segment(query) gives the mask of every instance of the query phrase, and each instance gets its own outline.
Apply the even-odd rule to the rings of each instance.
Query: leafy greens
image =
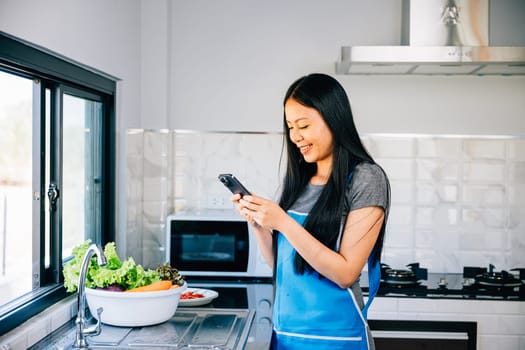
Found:
[[[107,260],[107,265],[103,266],[99,266],[95,256],[90,261],[86,275],[86,287],[91,288],[105,288],[117,286],[123,290],[125,290],[148,285],[154,282],[161,280],[160,274],[157,270],[145,269],[140,265],[136,264],[133,258],[129,256],[126,260],[121,261],[116,251],[115,242],[108,242],[104,249],[104,254]],[[82,265],[82,261],[91,241],[88,240],[72,249],[73,259],[64,265],[63,273],[64,277],[64,286],[68,292],[76,292],[80,276],[80,270]]]

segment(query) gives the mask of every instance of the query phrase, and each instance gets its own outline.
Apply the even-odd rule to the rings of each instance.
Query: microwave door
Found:
[[[195,272],[216,274],[234,272],[246,272],[248,267],[249,245],[249,235],[246,223],[229,221],[188,221],[178,220],[171,222],[170,245],[170,263],[181,271],[188,272]]]
[[[181,257],[184,262],[208,262],[212,263],[231,262],[235,260],[235,237],[228,235],[228,236],[217,234],[208,236],[195,234],[183,235],[182,248],[182,255]]]

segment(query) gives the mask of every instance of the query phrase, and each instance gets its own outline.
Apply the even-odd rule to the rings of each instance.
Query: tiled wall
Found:
[[[384,167],[390,179],[392,188],[392,206],[384,252],[384,262],[395,268],[417,261],[433,272],[462,272],[462,266],[487,266],[491,262],[498,270],[525,266],[525,139],[520,137],[487,136],[370,134],[363,136],[363,141],[377,162]],[[165,219],[171,213],[186,210],[197,212],[212,210],[231,210],[230,195],[216,177],[221,172],[232,172],[255,193],[276,199],[284,167],[279,165],[283,143],[281,133],[200,132],[159,130],[129,130],[127,134],[127,253],[147,266],[163,262],[165,242]]]

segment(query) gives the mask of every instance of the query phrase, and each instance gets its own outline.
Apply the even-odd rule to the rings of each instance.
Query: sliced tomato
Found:
[[[204,296],[203,294],[199,293],[195,293],[191,291],[187,291],[187,292],[182,293],[180,298],[184,300],[190,299],[194,299],[203,298]]]

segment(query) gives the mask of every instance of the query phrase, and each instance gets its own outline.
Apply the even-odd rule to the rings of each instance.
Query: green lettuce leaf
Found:
[[[160,280],[160,275],[158,271],[149,269],[145,270],[142,266],[135,263],[134,259],[130,257],[123,261],[121,261],[116,251],[115,242],[108,242],[103,250],[108,263],[104,266],[99,266],[95,256],[91,259],[86,276],[86,287],[91,288],[104,288],[110,286],[119,285],[123,290],[144,286]],[[78,287],[80,272],[82,260],[91,242],[92,241],[88,240],[72,249],[73,259],[66,264],[63,269],[64,281],[64,286],[68,292],[75,292]]]

